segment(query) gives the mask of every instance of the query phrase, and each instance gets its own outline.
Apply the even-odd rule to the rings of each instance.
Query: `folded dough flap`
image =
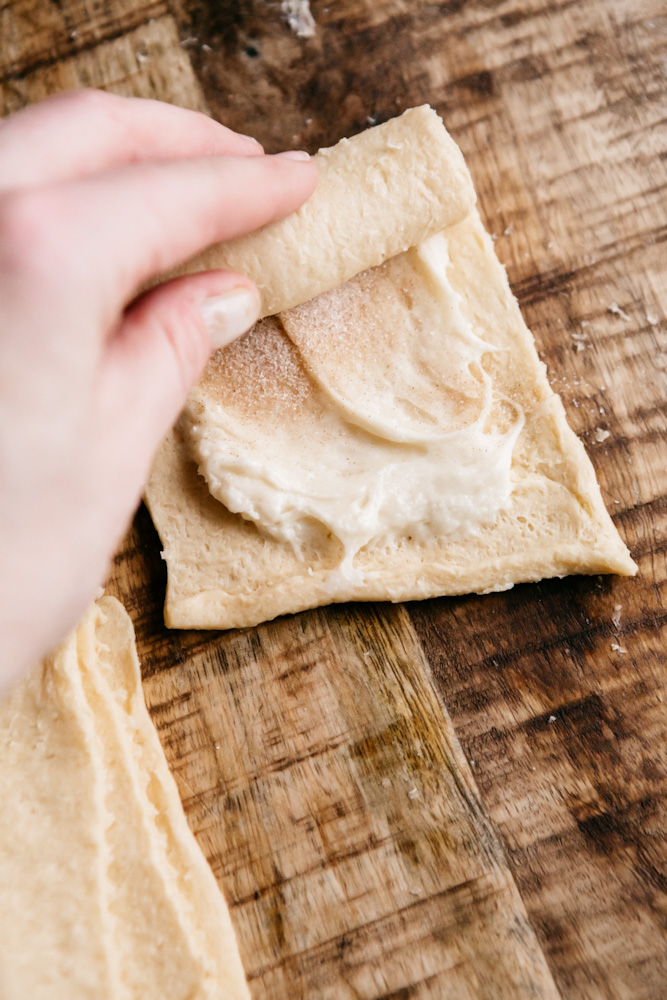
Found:
[[[320,175],[315,193],[297,212],[256,232],[225,244],[213,246],[186,264],[179,273],[221,268],[237,271],[254,279],[262,295],[262,316],[272,315],[299,305],[394,256],[465,217],[475,203],[475,191],[462,155],[434,110],[425,104],[349,139],[342,139],[336,146],[321,150],[315,157]]]

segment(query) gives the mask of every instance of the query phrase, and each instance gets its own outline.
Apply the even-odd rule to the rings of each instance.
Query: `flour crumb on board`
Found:
[[[600,427],[597,427],[595,431],[595,440],[597,443],[601,443],[607,440],[610,436],[610,432],[607,430]]]
[[[618,630],[620,626],[622,611],[622,605],[616,604],[614,607],[611,619],[615,629]]]
[[[618,655],[623,655],[627,653],[627,649],[616,642],[611,642],[611,650],[620,654]]]
[[[574,342],[574,347],[577,352],[581,352],[590,346],[588,335],[584,330],[580,332],[571,333],[571,337]]]
[[[649,325],[653,326],[657,325],[659,320],[657,315],[652,313],[646,313],[646,319]]]
[[[291,31],[301,38],[308,38],[315,36],[316,24],[310,9],[309,0],[282,0],[281,5],[281,11]]]
[[[551,724],[556,721],[557,718],[556,715],[550,715],[548,719],[548,723]]]
[[[608,311],[613,314],[626,321],[630,321],[630,317],[628,313],[619,306],[618,303],[614,302],[608,307]]]
[[[417,788],[413,786],[408,792],[408,798],[412,800],[413,800],[419,797],[419,792]]]

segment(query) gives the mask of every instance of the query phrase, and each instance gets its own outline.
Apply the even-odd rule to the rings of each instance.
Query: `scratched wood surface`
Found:
[[[193,826],[231,905],[254,998],[547,997],[656,1000],[667,993],[665,680],[667,487],[665,331],[667,206],[664,54],[667,31],[661,0],[564,0],[312,2],[315,35],[299,38],[274,2],[95,0],[13,0],[0,6],[0,103],[5,114],[66,86],[97,86],[200,108],[263,141],[268,151],[295,145],[312,150],[426,100],[438,108],[469,161],[484,217],[572,424],[589,448],[608,505],[641,568],[637,580],[573,579],[520,587],[509,593],[393,607],[347,606],[308,613],[254,629],[221,635],[167,632],[160,622],[165,572],[149,517],[141,509],[115,562],[110,587],[127,604],[137,627],[148,701]]]

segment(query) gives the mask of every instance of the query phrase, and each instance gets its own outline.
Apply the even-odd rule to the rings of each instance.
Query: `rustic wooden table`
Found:
[[[252,0],[5,0],[0,9],[0,108],[4,114],[65,87],[93,86],[197,107],[262,141],[270,152],[290,145],[314,150],[425,101],[435,105],[464,152],[477,186],[482,212],[572,425],[589,448],[607,504],[641,568],[638,579],[576,578],[518,587],[508,593],[399,606],[344,606],[297,615],[259,628],[224,634],[167,632],[160,621],[165,577],[156,533],[142,508],[115,562],[110,588],[125,602],[137,626],[147,700],[179,784],[188,817],[230,903],[253,995],[257,1000],[554,997],[654,1000],[667,995],[665,831],[665,627],[667,448],[665,337],[667,203],[664,54],[667,28],[662,0],[313,0],[314,32],[300,37],[286,12],[304,5]]]

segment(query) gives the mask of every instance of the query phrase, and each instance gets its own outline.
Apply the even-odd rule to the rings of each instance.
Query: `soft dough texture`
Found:
[[[321,149],[315,158],[318,165],[318,185],[314,194],[297,212],[250,235],[212,247],[188,263],[179,273],[219,268],[237,271],[254,279],[262,295],[262,317],[287,310],[418,243],[466,215],[476,200],[473,185],[462,155],[433,110],[425,105],[327,149]]]
[[[118,600],[101,598],[62,647],[22,682],[0,706],[0,881],[3,897],[0,912],[0,996],[5,1000],[151,1000],[250,1000],[227,908],[212,873],[188,827],[178,793],[144,703],[131,621]]]
[[[445,229],[450,262],[446,275],[467,325],[496,349],[483,355],[481,366],[492,387],[495,403],[484,426],[491,434],[503,430],[519,411],[523,422],[511,455],[511,493],[495,517],[458,534],[397,533],[380,544],[368,543],[354,557],[355,574],[335,573],[341,559],[339,540],[321,533],[301,542],[301,551],[230,511],[211,495],[193,460],[198,459],[214,493],[225,487],[220,454],[237,455],[238,427],[256,428],[257,452],[268,456],[267,466],[252,475],[275,481],[270,455],[271,427],[276,427],[276,447],[293,447],[296,463],[300,448],[307,448],[322,406],[335,406],[356,425],[364,424],[363,401],[401,383],[401,364],[396,364],[397,324],[413,322],[413,313],[429,314],[431,291],[412,282],[406,269],[410,253],[371,270],[293,310],[259,324],[247,337],[214,357],[189,402],[185,417],[157,454],[146,497],[163,543],[169,576],[164,618],[170,627],[223,628],[252,625],[278,615],[340,600],[401,600],[506,589],[515,583],[574,573],[635,573],[635,566],[604,507],[594,473],[581,443],[568,427],[561,401],[553,392],[490,240],[474,208],[464,220]],[[475,398],[472,370],[456,374],[437,406],[440,431],[455,430]],[[434,412],[432,386],[422,389],[411,376],[397,395],[412,409],[405,411],[405,427]],[[402,342],[421,372],[429,371],[428,350],[414,339],[434,337],[432,321],[413,327]],[[453,334],[444,320],[433,346],[444,372]],[[319,243],[306,238],[299,252],[310,257],[313,272],[320,265],[328,288],[327,263],[319,257]],[[324,468],[330,456],[325,448],[320,456]],[[229,416],[237,421],[230,434]],[[223,479],[215,478],[221,463]]]

